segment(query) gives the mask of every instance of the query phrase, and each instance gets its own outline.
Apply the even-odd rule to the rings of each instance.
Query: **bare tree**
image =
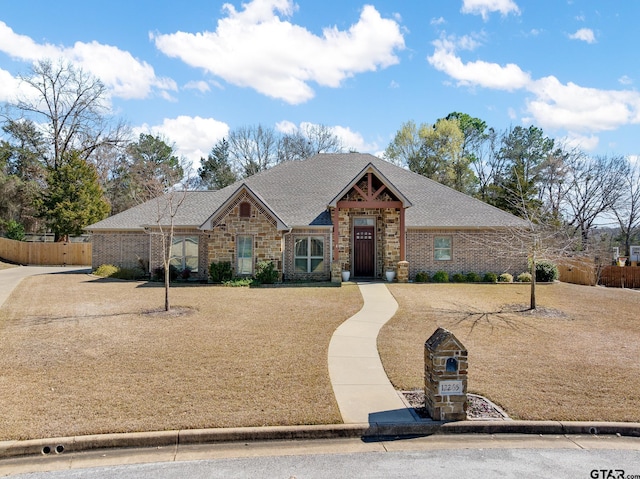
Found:
[[[617,220],[621,230],[621,234],[625,249],[624,254],[630,256],[630,247],[632,238],[640,231],[640,165],[637,163],[629,164],[629,173],[619,179],[619,186],[621,195],[618,201],[612,207],[613,212]]]
[[[319,153],[335,153],[340,152],[344,149],[341,140],[328,126],[315,124],[304,124],[301,128],[296,130],[292,133],[286,133],[278,140],[278,162],[302,160]]]
[[[261,125],[255,126],[244,126],[231,131],[228,137],[230,159],[238,172],[243,177],[247,177],[267,169],[277,163],[277,146],[278,140],[275,131],[271,128],[265,127]]]
[[[72,150],[78,152],[83,159],[87,160],[97,148],[103,145],[124,145],[128,138],[129,132],[125,125],[119,121],[114,123],[108,116],[107,91],[101,81],[71,64],[61,60],[55,63],[50,60],[42,60],[35,63],[29,75],[21,75],[22,82],[31,87],[32,93],[17,100],[13,107],[21,115],[26,116],[35,123],[44,125],[43,134],[50,144],[51,152],[45,159],[47,166],[56,170],[61,164],[66,154]]]
[[[186,163],[182,158],[182,168],[186,173],[182,180],[178,183],[171,186],[164,195],[155,197],[152,201],[155,203],[155,213],[154,223],[147,228],[150,234],[158,236],[160,240],[164,275],[164,287],[165,291],[164,300],[164,308],[166,312],[170,311],[170,293],[172,248],[174,238],[175,224],[176,218],[188,195],[188,186],[192,181],[192,170]],[[151,188],[156,187],[152,185]]]
[[[622,196],[620,185],[624,182],[629,174],[629,164],[623,156],[601,156],[593,157],[579,156],[571,163],[568,179],[569,183],[565,198],[565,207],[568,225],[572,227],[576,233],[580,234],[583,248],[587,248],[589,240],[589,234],[596,220],[611,212]]]

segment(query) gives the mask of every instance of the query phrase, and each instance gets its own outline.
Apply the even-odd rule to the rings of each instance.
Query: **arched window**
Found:
[[[239,215],[240,217],[249,218],[251,215],[251,207],[250,203],[246,202],[242,202],[239,206]]]

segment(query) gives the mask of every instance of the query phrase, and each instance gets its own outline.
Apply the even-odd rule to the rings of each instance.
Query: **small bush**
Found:
[[[250,278],[236,278],[234,279],[226,280],[221,283],[225,286],[232,287],[246,287],[251,286],[254,282],[254,280]]]
[[[472,283],[482,282],[481,281],[482,277],[481,279],[480,275],[474,272],[470,272],[466,274],[466,281]]]
[[[163,266],[154,269],[153,273],[153,277],[154,281],[164,282],[165,278],[165,270]],[[171,283],[177,280],[179,272],[178,270],[174,265],[170,265],[169,270],[169,277]]]
[[[501,273],[498,278],[498,282],[505,283],[509,283],[513,282],[513,277],[511,274],[507,273]]]
[[[111,277],[116,274],[119,270],[119,268],[114,265],[108,264],[102,264],[92,273],[96,275],[96,276],[105,277]]]
[[[233,277],[233,273],[231,263],[227,261],[221,262],[211,262],[209,269],[209,277],[212,283],[222,283],[226,281],[230,281]]]
[[[190,279],[192,271],[191,268],[187,267],[186,267],[181,271],[179,272],[180,278],[185,281]]]
[[[458,283],[462,283],[466,282],[466,277],[464,274],[460,273],[454,273],[451,278],[452,282]]]
[[[527,272],[523,272],[517,276],[517,281],[519,282],[526,283],[530,283],[532,279],[532,278],[531,274]]]
[[[415,282],[420,283],[426,283],[430,281],[430,279],[428,273],[424,272],[417,272],[415,278]]]
[[[443,271],[438,271],[432,276],[432,281],[436,283],[445,283],[449,282],[449,277],[447,272]]]
[[[264,284],[271,284],[275,283],[278,279],[279,274],[275,267],[274,263],[270,261],[259,261],[256,268],[255,278],[259,283]]]
[[[488,272],[484,274],[483,278],[483,282],[488,283],[497,283],[497,278],[498,280],[497,274],[490,272]]]
[[[126,280],[136,280],[144,278],[146,276],[145,272],[138,268],[119,268],[115,273],[110,276],[114,278]]]
[[[5,236],[9,239],[19,241],[23,241],[25,238],[25,230],[24,226],[20,223],[14,220],[10,220],[6,223],[6,227]]]
[[[558,279],[559,275],[557,266],[553,262],[543,260],[536,263],[536,281],[541,282],[552,282]]]

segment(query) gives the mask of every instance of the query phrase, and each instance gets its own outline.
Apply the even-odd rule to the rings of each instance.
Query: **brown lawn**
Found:
[[[17,266],[9,263],[3,262],[1,259],[0,261],[0,270],[16,267]]]
[[[469,391],[486,396],[502,406],[514,418],[533,420],[595,420],[640,422],[640,292],[636,291],[556,283],[551,285],[537,285],[537,300],[539,310],[535,312],[508,312],[528,306],[530,288],[526,285],[413,284],[389,285],[400,306],[398,313],[383,329],[377,341],[384,366],[395,387],[404,390],[423,388],[424,343],[439,325],[452,331],[469,351]]]
[[[355,284],[339,287],[238,288],[203,286],[171,288],[171,298],[176,311],[170,315],[157,311],[163,304],[163,287],[113,280],[104,280],[78,273],[25,278],[0,310],[0,397],[3,403],[0,418],[0,440],[63,436],[97,433],[240,426],[340,423],[341,419],[330,383],[327,367],[327,348],[334,328],[361,308],[361,297]]]

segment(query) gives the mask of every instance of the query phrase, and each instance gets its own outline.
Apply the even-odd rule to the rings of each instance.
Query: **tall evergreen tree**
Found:
[[[98,180],[98,176],[94,166],[82,159],[79,153],[75,151],[67,154],[62,162],[56,169],[52,167],[48,170],[47,179],[48,187],[36,203],[42,217],[46,219],[47,223],[57,240],[73,235],[81,235],[84,227],[103,219],[109,214],[109,205],[104,196]]]
[[[223,138],[214,145],[207,158],[201,160],[201,166],[198,170],[198,174],[200,178],[200,186],[210,190],[217,190],[225,187],[235,182],[238,178],[231,165],[229,151],[229,143]]]

